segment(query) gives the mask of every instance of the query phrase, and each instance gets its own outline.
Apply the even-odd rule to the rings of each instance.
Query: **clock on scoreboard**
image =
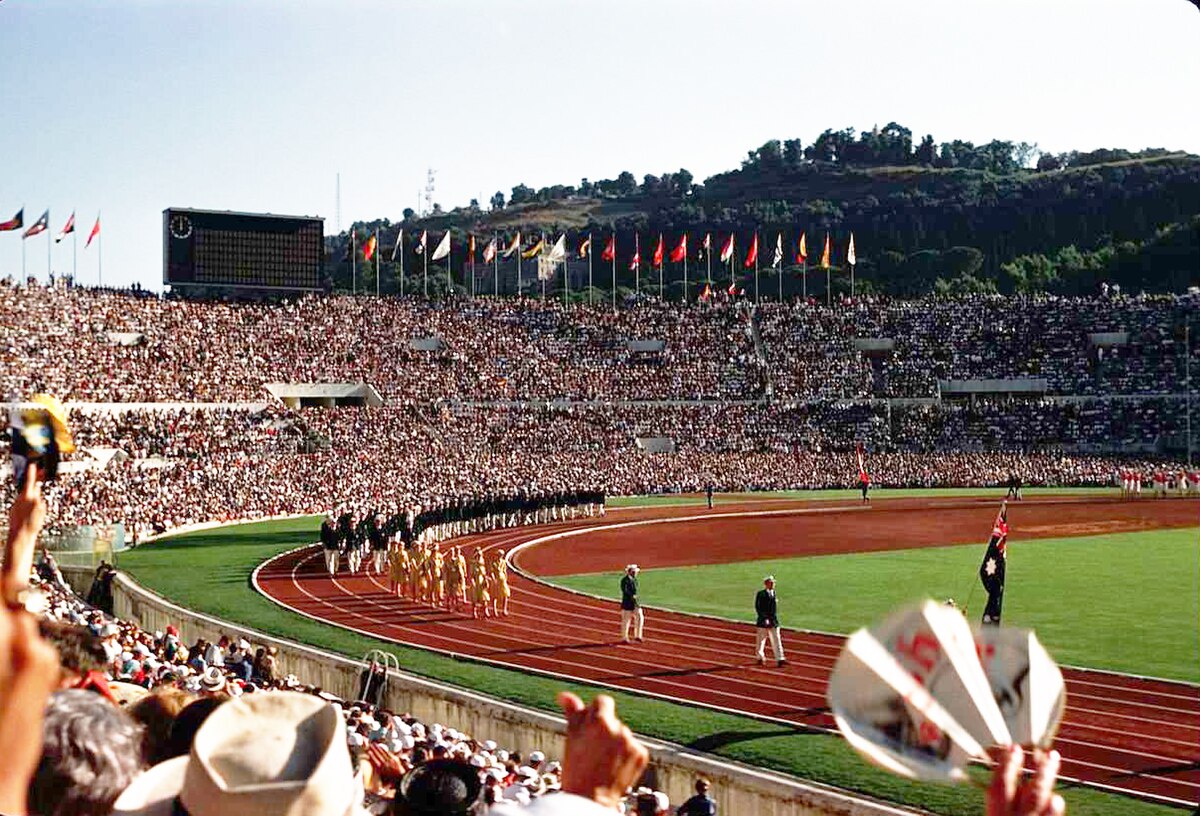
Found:
[[[174,208],[163,211],[164,237],[164,284],[187,291],[189,287],[210,291],[271,290],[318,290],[322,288],[324,243],[322,218]]]

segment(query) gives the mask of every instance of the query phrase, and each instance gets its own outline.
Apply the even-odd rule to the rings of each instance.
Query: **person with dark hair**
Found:
[[[181,689],[169,686],[160,686],[151,693],[130,706],[126,710],[130,716],[145,728],[145,757],[148,764],[154,765],[171,757],[168,753],[171,731],[179,714],[196,698]]]
[[[482,785],[478,771],[469,764],[453,760],[436,759],[413,768],[401,781],[391,812],[402,816],[467,816],[479,801]]]
[[[70,624],[49,619],[43,619],[38,623],[42,636],[57,649],[62,673],[60,686],[64,688],[74,687],[92,672],[103,672],[108,659],[100,639],[88,626]]]
[[[203,697],[190,702],[180,710],[171,727],[164,754],[168,759],[188,754],[195,736],[199,729],[212,713],[229,699],[226,695],[221,694]]]
[[[144,729],[137,721],[99,695],[79,690],[63,690],[53,694],[47,704],[43,729],[43,746],[41,758],[29,786],[29,810],[41,816],[86,816],[108,813],[121,793],[146,765],[143,753]]]

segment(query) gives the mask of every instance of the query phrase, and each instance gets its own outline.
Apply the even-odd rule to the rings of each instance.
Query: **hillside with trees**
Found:
[[[670,244],[687,231],[695,247],[705,232],[713,232],[715,243],[732,231],[743,249],[756,229],[767,248],[782,232],[786,248],[785,290],[795,292],[794,246],[802,230],[808,237],[810,272],[826,232],[834,237],[834,292],[845,288],[844,243],[853,230],[857,248],[856,281],[863,290],[910,296],[932,292],[1023,291],[1089,293],[1103,281],[1120,284],[1126,291],[1177,291],[1200,282],[1200,156],[1160,149],[1133,151],[1114,149],[1048,154],[1027,143],[996,140],[980,145],[960,140],[937,142],[930,134],[916,140],[907,128],[893,123],[868,131],[826,130],[806,145],[800,139],[772,140],[748,152],[738,168],[698,182],[687,169],[636,178],[629,170],[613,178],[532,189],[524,183],[494,194],[485,207],[477,203],[420,217],[407,210],[401,223],[383,221],[354,225],[364,231],[382,228],[381,245],[390,248],[401,225],[408,235],[451,229],[461,249],[468,233],[475,234],[480,247],[495,233],[504,240],[519,230],[526,234],[567,232],[572,248],[590,231],[598,247],[613,230],[617,235],[622,285],[633,285],[626,267],[637,232],[645,249],[662,232]],[[339,286],[349,284],[345,235],[329,238],[330,264]],[[812,276],[813,292],[820,294],[825,282]]]

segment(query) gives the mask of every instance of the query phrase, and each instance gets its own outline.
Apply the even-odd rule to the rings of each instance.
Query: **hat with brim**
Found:
[[[335,710],[315,697],[297,693],[279,692],[246,696],[217,707],[197,732],[189,755],[172,759],[148,769],[121,794],[112,811],[115,816],[168,816],[181,810],[192,816],[223,816],[236,813],[252,813],[256,816],[286,816],[291,813],[312,816],[360,816],[361,790],[356,786],[340,720]]]
[[[636,564],[630,564],[625,567],[626,572],[640,572],[640,567]]]
[[[204,672],[200,680],[200,685],[203,690],[215,693],[223,690],[225,686],[225,677],[221,670],[215,666],[209,666]]]

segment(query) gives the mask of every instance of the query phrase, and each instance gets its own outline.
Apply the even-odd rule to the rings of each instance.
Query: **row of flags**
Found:
[[[50,213],[48,208],[38,219],[23,232],[22,239],[27,239],[47,231],[49,227]],[[0,222],[0,232],[21,230],[24,225],[24,207],[9,220]],[[75,215],[73,211],[63,227],[54,238],[54,243],[60,243],[67,235],[75,232]],[[101,229],[100,215],[98,214],[95,222],[85,244],[85,250],[100,233]]]
[[[522,249],[522,233],[518,233],[502,248],[494,236],[485,246],[482,253],[482,261],[489,264],[499,256],[506,259],[516,255],[525,260],[541,257],[547,252],[546,238],[542,236],[529,247]],[[650,263],[652,267],[662,267],[665,258],[674,263],[686,262],[689,257],[689,236],[685,232],[668,255],[663,234],[659,235]],[[759,263],[759,237],[756,232],[743,261],[743,268],[752,269]],[[547,259],[560,263],[567,258],[566,237],[564,233],[551,247]],[[719,261],[730,264],[735,256],[735,234],[730,233],[719,251]],[[450,256],[450,232],[446,231],[429,257],[435,261]],[[771,268],[781,268],[785,257],[783,234],[778,232],[771,261]],[[617,253],[615,233],[609,236],[600,257],[606,262],[615,262]],[[795,250],[795,263],[806,264],[808,260],[806,233],[802,232]],[[820,263],[821,268],[831,267],[832,247],[831,236],[826,232]],[[371,261],[377,250],[377,235],[371,234],[362,245],[364,260]],[[632,272],[642,264],[639,237],[635,235],[635,248],[628,265]],[[429,238],[427,230],[422,230],[413,250],[419,256],[427,252]],[[577,258],[587,258],[592,250],[592,239],[589,234],[576,249]],[[702,261],[712,249],[712,232],[704,235],[697,258]],[[853,267],[856,263],[854,236],[851,232],[846,253],[846,263]],[[402,248],[404,231],[400,229],[391,256],[392,262],[397,259]],[[476,238],[471,234],[468,238],[468,261],[476,258]],[[351,252],[355,246],[356,234],[351,230]]]

